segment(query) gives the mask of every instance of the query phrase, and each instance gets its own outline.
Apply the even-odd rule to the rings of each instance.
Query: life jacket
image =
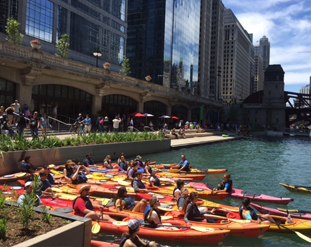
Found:
[[[136,176],[137,170],[136,170],[132,168],[130,169],[129,169],[128,173],[127,180],[129,180],[129,172],[133,169],[134,170],[133,175],[132,174],[133,180],[134,180]]]
[[[77,184],[84,183],[88,180],[85,174],[83,173],[78,173],[78,175],[76,179],[74,180],[72,180],[72,184]]]
[[[160,182],[159,178],[158,178],[154,176],[153,178],[155,179],[154,184],[154,186],[161,186],[161,182]],[[150,176],[149,180],[150,182],[150,178],[151,178]]]
[[[131,240],[135,246],[140,247],[144,247],[146,246],[142,244],[141,241],[140,242],[138,238],[137,235],[134,239],[129,236],[124,236],[121,240],[119,247],[123,247],[125,243],[128,239],[132,239]]]
[[[151,209],[150,205],[148,205],[144,211],[144,221],[145,223],[149,223],[148,227],[146,224],[146,227],[151,228],[157,228],[157,224],[154,223],[154,221],[149,221],[147,218]],[[154,211],[158,214],[158,218],[159,218],[161,224],[161,218],[160,211],[157,209],[153,209],[153,211]]]
[[[201,215],[199,210],[196,204],[192,204],[191,202],[191,210],[193,211],[188,213],[188,219],[190,220],[195,220],[193,221],[197,220],[194,218],[199,217],[201,216],[199,215]]]
[[[75,210],[75,214],[79,213],[77,212],[79,211],[75,209],[75,204],[78,198],[81,198],[85,203],[86,208],[90,210],[93,210],[94,209],[92,204],[89,198],[87,196],[85,199],[79,196],[80,197],[75,198],[73,202],[73,209]],[[82,211],[81,213],[83,213]]]
[[[250,214],[253,220],[257,220],[258,218],[257,214],[256,213],[253,208],[249,207],[246,209],[250,211]],[[245,219],[243,216],[243,209],[241,205],[239,208],[239,214],[241,219]]]
[[[179,206],[179,203],[181,199],[183,199],[185,203],[186,198],[185,198],[181,196],[180,196],[177,201],[177,206],[178,208],[183,206],[184,205]]]
[[[123,205],[125,209],[129,209],[133,207],[135,204],[135,200],[134,202],[133,198],[129,197],[125,197],[124,200],[124,205]]]
[[[122,170],[127,171],[128,166],[125,162],[121,161],[120,161],[119,165]]]
[[[175,201],[176,201],[175,192],[177,189],[181,194],[180,188],[179,190],[177,186],[176,186],[173,191],[173,196]]]
[[[73,168],[72,167],[70,168],[66,168],[67,173],[67,177],[70,178],[72,177],[73,173]]]
[[[148,171],[151,175],[152,171],[152,169],[149,165],[148,167]]]
[[[139,160],[137,160],[137,162],[139,166],[139,168],[143,168],[144,170],[144,166],[143,163]]]
[[[224,180],[221,184],[220,188],[222,191],[225,187],[225,184],[228,183],[229,183],[229,187],[227,191],[229,193],[231,193],[233,185],[232,187],[232,180],[230,179],[229,178],[228,182],[224,182]]]
[[[141,189],[145,189],[146,188],[143,182],[140,180],[133,179],[131,182],[132,187],[135,187],[133,185],[135,180],[136,181],[138,182],[138,188]]]

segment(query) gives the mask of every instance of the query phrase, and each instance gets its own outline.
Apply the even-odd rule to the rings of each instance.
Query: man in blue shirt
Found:
[[[42,195],[53,195],[53,191],[52,190],[51,185],[48,180],[47,177],[48,179],[48,174],[45,173],[45,171],[42,171],[39,173],[40,177],[41,181],[40,181],[38,189],[38,194],[41,198]]]
[[[87,154],[85,159],[83,161],[83,165],[87,167],[91,165],[94,165],[94,160],[93,162],[91,154]]]
[[[87,113],[85,120],[84,118],[83,122],[85,126],[85,134],[89,133],[90,135],[91,127],[92,127],[91,124],[91,117],[90,119],[88,114]]]
[[[178,170],[181,171],[189,171],[191,170],[191,166],[189,161],[186,159],[185,155],[181,155],[181,162],[180,160],[179,165],[182,167]]]
[[[229,174],[225,174],[223,178],[223,182],[220,184],[218,184],[218,188],[212,192],[216,193],[221,192],[226,192],[231,193],[232,191],[233,186],[232,184],[231,175]]]

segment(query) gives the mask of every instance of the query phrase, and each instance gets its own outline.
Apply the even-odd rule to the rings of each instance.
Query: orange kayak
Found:
[[[91,240],[91,246],[94,247],[92,246],[97,247],[119,247],[119,244],[115,244],[101,241],[93,240]]]
[[[224,238],[228,236],[230,232],[229,230],[221,230],[210,228],[200,228],[197,230],[188,226],[184,225],[180,225],[180,228],[177,230],[165,230],[167,229],[160,230],[146,227],[142,225],[140,228],[138,235],[144,238],[151,239],[149,238],[178,242],[201,243],[215,244],[221,242]],[[118,224],[102,220],[99,221],[101,230],[120,234],[128,231],[127,221],[122,221],[122,225],[118,225]],[[92,222],[94,226],[97,222]]]
[[[16,181],[20,179],[25,179],[31,177],[31,174],[29,173],[23,172],[19,172],[17,173],[5,175],[0,177],[0,183],[4,184],[5,183]]]

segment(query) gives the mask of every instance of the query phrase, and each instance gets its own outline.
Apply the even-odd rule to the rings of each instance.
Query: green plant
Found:
[[[2,190],[0,190],[0,209],[2,209],[4,207],[5,203],[4,204],[5,198],[5,197]]]
[[[1,219],[0,220],[0,239],[1,239],[5,240],[6,236],[6,233],[8,229],[7,224],[7,218],[5,217]]]
[[[24,229],[28,228],[30,222],[33,218],[34,213],[33,208],[34,203],[36,199],[30,196],[26,196],[19,208],[18,210],[18,214],[21,219],[22,223]]]
[[[20,34],[18,28],[20,24],[19,22],[12,17],[10,17],[7,21],[5,28],[5,30],[8,36],[7,35],[6,39],[9,43],[17,45],[21,45],[24,37],[24,35]]]
[[[130,67],[129,58],[127,58],[124,54],[123,59],[123,60],[121,64],[122,68],[122,69],[119,71],[123,74],[127,76],[129,76],[131,73]]]
[[[50,224],[52,216],[49,212],[48,212],[46,207],[42,205],[43,206],[40,206],[42,210],[41,216],[43,221],[49,224]]]
[[[61,39],[59,39],[56,45],[56,46],[58,53],[55,54],[56,57],[65,58],[63,59],[68,59],[69,57],[69,35],[67,34],[63,34],[61,37]]]

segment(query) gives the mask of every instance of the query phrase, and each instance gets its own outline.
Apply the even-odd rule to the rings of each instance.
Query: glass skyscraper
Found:
[[[129,1],[128,14],[128,31],[127,54],[130,60],[131,66],[132,76],[142,79],[149,74],[152,78],[152,82],[168,87],[175,88],[184,91],[193,91],[198,84],[199,62],[200,26],[200,20],[201,0],[134,0]]]
[[[47,52],[56,53],[55,45],[62,34],[69,34],[70,42],[70,48],[73,52],[70,57],[81,62],[93,64],[95,60],[93,54],[97,47],[101,50],[102,56],[100,59],[104,62],[109,62],[113,65],[119,66],[125,53],[126,33],[126,16],[127,0],[30,0],[17,2],[16,0],[0,0],[0,6],[6,7],[5,16],[12,15],[21,23],[21,33],[26,34],[24,43],[28,46],[30,40],[34,38],[38,39],[42,43],[43,41],[42,50]],[[0,19],[0,31],[4,33],[4,27],[7,22]],[[19,14],[14,14],[17,8]]]

